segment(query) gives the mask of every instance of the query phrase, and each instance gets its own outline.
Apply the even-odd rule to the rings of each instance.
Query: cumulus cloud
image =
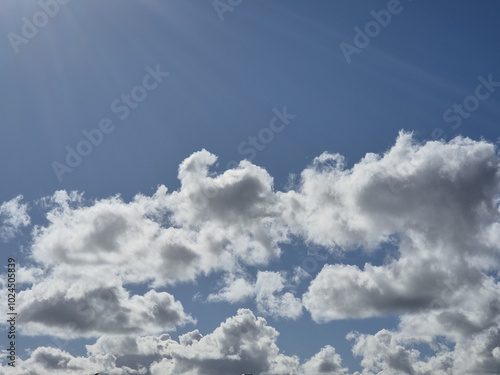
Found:
[[[386,331],[380,332],[373,336],[367,335],[356,336],[354,350],[372,362],[375,349],[369,349],[375,345],[379,345],[380,337],[390,337],[391,339],[381,340],[388,345],[386,350],[393,351],[396,344],[403,350],[410,352],[414,343],[423,343],[436,353],[424,359],[415,352],[413,357],[409,356],[409,366],[415,374],[480,374],[496,374],[500,368],[500,359],[498,355],[500,348],[500,288],[497,282],[491,279],[485,279],[481,288],[469,290],[463,289],[453,293],[446,291],[436,302],[435,308],[414,314],[407,314],[400,317],[400,323],[397,331],[392,332]],[[385,360],[379,358],[382,362],[378,365],[390,368],[391,364]]]
[[[292,319],[298,318],[302,313],[302,303],[300,299],[296,297],[290,292],[279,294],[285,287],[285,277],[281,274],[277,272],[263,271],[259,271],[255,285],[257,307],[259,311],[275,317],[280,317]]]
[[[206,244],[215,254],[225,251],[232,253],[236,259],[250,265],[262,265],[279,256],[280,252],[278,242],[287,240],[285,228],[279,223],[280,209],[278,199],[273,190],[273,179],[265,170],[245,160],[241,162],[237,168],[228,170],[219,175],[210,174],[209,169],[217,160],[216,156],[204,150],[194,153],[179,166],[179,178],[181,182],[181,189],[172,193],[169,197],[169,206],[172,210],[172,221],[175,225],[184,227],[197,226],[206,237]]]
[[[128,204],[118,196],[85,203],[81,195],[59,191],[46,200],[52,209],[47,213],[48,225],[35,227],[32,254],[34,260],[44,265],[59,264],[70,265],[86,274],[90,272],[110,272],[118,275],[131,283],[151,282],[156,286],[183,281],[195,280],[199,274],[206,274],[216,270],[232,270],[240,264],[263,265],[280,254],[278,243],[287,239],[283,228],[277,222],[276,198],[272,190],[272,179],[265,170],[245,161],[237,168],[216,176],[208,176],[208,169],[217,158],[205,150],[192,155],[181,164],[179,170],[181,189],[170,194],[164,186],[160,186],[152,197],[138,195]],[[141,259],[131,263],[130,259]]]
[[[498,244],[489,239],[498,236],[498,224],[499,164],[492,144],[457,138],[449,143],[435,142],[416,144],[408,134],[402,134],[392,148],[382,156],[367,156],[350,170],[342,170],[338,163],[320,170],[315,165],[304,173],[302,200],[320,200],[315,205],[325,207],[309,213],[309,217],[321,214],[331,217],[324,225],[332,225],[330,240],[345,247],[361,244],[368,248],[379,246],[390,236],[397,236],[400,240],[397,256],[387,260],[385,264],[378,266],[367,264],[361,269],[356,266],[338,264],[325,266],[313,281],[304,297],[304,304],[316,321],[324,321],[354,317],[361,318],[386,314],[412,312],[432,308],[445,286],[452,285],[453,293],[465,289],[481,289],[488,271],[498,268]],[[307,194],[308,184],[321,184],[328,192]],[[314,230],[320,239],[324,237],[318,228],[309,227],[306,221],[306,233]],[[336,236],[338,228],[346,232]],[[312,206],[308,202],[304,207]]]
[[[482,141],[475,141],[465,138],[458,137],[448,143],[434,141],[419,145],[409,133],[401,133],[392,148],[383,155],[368,154],[350,169],[346,169],[343,157],[337,154],[324,153],[302,172],[298,189],[282,194],[284,215],[295,233],[300,232],[311,242],[333,247],[340,246],[346,248],[358,245],[371,250],[390,238],[391,234],[409,231],[425,231],[429,237],[445,239],[458,243],[485,220],[491,221],[498,213],[491,200],[498,188],[498,162],[493,144]],[[464,229],[458,238],[453,237]]]
[[[191,316],[185,313],[182,304],[169,293],[151,290],[144,295],[131,295],[120,285],[105,285],[97,282],[89,283],[76,280],[71,284],[49,278],[30,289],[23,291],[19,294],[18,318],[22,332],[29,335],[45,334],[49,331],[51,335],[68,338],[81,336],[96,337],[105,334],[134,334],[155,333],[173,330],[178,326],[196,322]]]
[[[361,364],[363,368],[362,375],[402,374],[417,375],[447,375],[451,374],[462,375],[476,374],[493,375],[497,374],[500,367],[500,358],[498,358],[499,344],[499,329],[497,325],[467,338],[460,339],[458,342],[448,341],[446,336],[440,341],[435,341],[429,344],[433,354],[425,355],[414,346],[418,343],[426,343],[426,338],[417,336],[408,337],[408,332],[403,329],[399,331],[382,330],[373,335],[361,334],[356,332],[349,334],[348,338],[354,341],[353,353],[361,359]]]
[[[171,359],[165,359],[150,368],[153,374],[180,374],[184,373],[210,375],[228,374],[244,372],[264,373],[271,369],[274,357],[278,355],[279,350],[275,343],[278,332],[273,328],[268,326],[263,318],[256,318],[251,311],[242,309],[237,316],[229,318],[211,334],[204,337],[188,346],[174,344],[170,349]]]
[[[61,374],[80,373],[91,372],[95,373],[102,370],[102,366],[86,358],[80,357],[75,357],[64,351],[56,348],[48,347],[39,347],[33,351],[27,360],[17,363],[15,368],[10,367],[8,374],[19,375],[38,375]],[[3,373],[1,374],[7,374],[7,372]]]
[[[224,286],[216,293],[211,294],[206,298],[210,302],[217,302],[226,301],[230,303],[236,303],[244,301],[251,297],[254,297],[255,293],[255,288],[254,284],[248,281],[243,277],[237,277],[233,274],[226,274],[224,278]]]
[[[23,292],[25,312],[26,331],[35,334],[49,333],[89,336],[113,331],[119,325],[106,319],[124,320],[126,329],[135,330],[137,317],[143,314],[151,316],[149,312],[139,311],[128,305],[134,301],[139,305],[148,306],[153,295],[129,297],[121,285],[148,284],[153,288],[181,282],[194,281],[199,275],[219,271],[233,272],[247,265],[255,266],[267,264],[280,255],[279,243],[287,240],[286,228],[280,221],[272,179],[265,170],[246,161],[241,162],[238,167],[218,175],[209,172],[209,167],[215,163],[216,157],[204,150],[189,156],[179,167],[180,190],[170,193],[161,185],[152,196],[137,195],[129,202],[125,202],[118,196],[92,201],[87,200],[82,193],[59,191],[41,201],[46,211],[47,225],[35,225],[30,256],[45,276],[42,282],[31,277],[34,286]],[[105,305],[113,312],[97,326],[86,321],[65,321],[75,314],[75,306],[88,304],[97,306],[104,289],[111,298]],[[296,304],[290,293],[281,297],[271,297],[269,307],[275,309]],[[151,323],[150,331],[168,323],[183,324],[190,319],[180,318],[165,322]],[[64,315],[56,330],[52,310]],[[234,289],[226,291],[226,298],[240,299],[244,297],[236,295]],[[66,289],[75,290],[84,288],[77,297],[68,296]],[[59,288],[49,286],[48,280],[58,280]],[[26,276],[36,275],[27,271]],[[154,307],[161,308],[163,302]]]
[[[315,355],[308,361],[303,365],[304,372],[307,374],[316,374],[320,375],[324,374],[333,375],[345,375],[348,373],[348,369],[342,367],[342,360],[340,356],[332,346],[327,345],[323,348]]]
[[[10,200],[5,202],[0,205],[0,239],[6,241],[14,237],[18,232],[21,227],[29,226],[30,222],[30,217],[27,212],[28,210],[28,205],[20,203],[24,196],[20,195]]]
[[[333,320],[399,314],[400,325],[396,331],[382,330],[374,335],[352,333],[349,337],[354,341],[353,352],[361,358],[362,374],[497,374],[500,368],[498,360],[499,295],[498,272],[499,204],[500,182],[499,164],[493,145],[483,141],[477,142],[459,137],[448,143],[440,142],[416,143],[409,134],[401,134],[393,147],[383,155],[368,155],[351,169],[345,169],[339,156],[321,155],[303,175],[299,192],[292,192],[288,198],[296,200],[308,219],[304,222],[295,211],[294,223],[311,240],[346,250],[360,246],[365,249],[383,251],[387,241],[396,238],[397,254],[392,253],[381,265],[366,264],[362,267],[345,264],[326,265],[312,281],[302,299],[315,321],[326,322]],[[414,344],[427,345],[434,355],[424,357]],[[327,218],[322,227],[316,217]]]
[[[119,196],[101,200],[85,205],[81,196],[60,191],[50,198],[52,209],[47,213],[48,225],[44,227],[37,226],[34,231],[34,242],[32,248],[32,256],[37,263],[48,266],[56,264],[60,267],[69,266],[77,273],[88,275],[111,274],[122,277],[126,282],[145,282],[157,277],[165,280],[190,279],[196,271],[196,255],[186,244],[188,236],[180,234],[175,228],[162,228],[159,221],[166,209],[165,202],[167,191],[162,185],[152,197],[137,195],[131,203],[125,203]],[[177,272],[184,265],[184,272],[181,276]],[[136,262],[130,262],[131,259],[141,260]]]
[[[258,271],[255,282],[251,283],[241,277],[236,277],[232,274],[226,275],[225,282],[226,285],[217,293],[208,295],[208,301],[226,301],[232,303],[240,302],[251,297],[255,298],[257,309],[260,313],[278,318],[296,319],[302,315],[302,301],[290,292],[283,292],[286,286],[286,278],[284,274],[279,272],[265,271]]]
[[[304,306],[311,312],[313,319],[319,322],[325,322],[337,319],[358,318],[364,318],[395,313],[415,312],[439,307],[440,295],[444,292],[456,292],[461,288],[480,287],[483,276],[479,271],[463,263],[458,264],[453,260],[445,264],[439,264],[444,260],[434,257],[427,259],[415,259],[416,257],[403,257],[384,266],[373,266],[368,263],[361,269],[356,266],[339,264],[333,265],[326,265],[311,283],[308,292],[303,296]]]

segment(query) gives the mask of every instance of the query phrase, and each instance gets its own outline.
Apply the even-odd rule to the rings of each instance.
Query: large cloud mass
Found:
[[[99,338],[95,344],[87,346],[87,357],[75,357],[65,351],[48,347],[41,347],[32,352],[28,359],[20,363],[12,373],[20,375],[45,375],[91,372],[103,374],[130,375],[148,374],[153,375],[232,375],[244,372],[263,375],[344,375],[346,370],[342,365],[340,357],[331,346],[325,347],[308,361],[301,365],[298,358],[287,356],[281,353],[276,343],[278,332],[262,318],[257,318],[250,310],[240,309],[236,316],[230,317],[211,333],[204,336],[197,330],[184,334],[176,342],[167,334],[152,336],[107,335]]]
[[[205,150],[190,155],[179,167],[180,188],[170,194],[163,185],[151,196],[138,195],[128,203],[118,196],[88,202],[81,193],[60,191],[45,199],[47,224],[34,226],[30,257],[37,267],[21,269],[29,287],[20,293],[20,327],[25,334],[50,334],[65,337],[103,336],[89,350],[89,358],[77,358],[57,349],[39,348],[23,364],[27,370],[35,362],[49,373],[58,362],[68,372],[81,367],[93,372],[105,367],[110,373],[215,374],[250,372],[257,374],[347,374],[334,347],[326,346],[307,362],[279,353],[275,342],[278,332],[248,310],[242,310],[205,337],[196,330],[181,336],[179,343],[160,333],[197,321],[172,294],[156,290],[181,282],[195,282],[201,275],[222,274],[221,287],[205,300],[238,303],[252,299],[258,313],[278,319],[298,319],[305,309],[318,324],[344,319],[399,315],[397,330],[383,330],[373,335],[353,332],[348,337],[363,368],[362,374],[496,374],[500,372],[500,288],[498,282],[500,230],[499,200],[500,190],[499,161],[493,144],[459,137],[447,143],[439,141],[417,143],[411,134],[401,132],[393,147],[383,154],[369,154],[349,169],[341,155],[324,153],[302,172],[299,181],[287,191],[275,191],[272,177],[263,169],[243,160],[238,167],[217,175],[209,170],[218,158]],[[287,243],[301,239],[305,245],[321,246],[340,258],[348,252],[363,251],[375,260],[364,265],[336,263],[326,265],[313,277],[304,295],[295,295],[287,272],[261,268],[278,263]],[[20,197],[0,206],[6,224],[1,236],[10,238],[20,227],[28,225],[27,206],[19,204]],[[127,287],[136,284],[148,284],[151,290],[143,295],[133,295]],[[425,345],[433,355],[424,356],[413,345]],[[159,335],[135,340],[140,328],[144,334]],[[128,340],[115,338],[116,333],[128,334]],[[298,284],[305,279],[295,275]]]
[[[432,142],[416,146],[409,135],[401,135],[394,147],[382,157],[368,156],[348,171],[335,168],[326,173],[310,170],[304,174],[304,187],[312,181],[329,189],[328,193],[311,198],[306,194],[301,199],[323,200],[322,205],[327,206],[329,195],[339,197],[339,211],[330,223],[334,232],[343,226],[349,230],[337,237],[332,235],[331,240],[346,247],[360,243],[370,248],[378,245],[390,236],[399,237],[399,256],[377,267],[367,263],[362,270],[355,266],[338,264],[325,266],[312,283],[303,301],[317,321],[347,318],[375,316],[393,312],[410,312],[431,308],[444,288],[450,284],[456,293],[472,287],[480,289],[487,278],[485,272],[498,266],[498,246],[495,240],[499,235],[497,197],[499,190],[498,162],[493,145],[459,138],[447,144]],[[330,175],[338,175],[334,183],[326,184]],[[327,210],[336,210],[334,203]]]

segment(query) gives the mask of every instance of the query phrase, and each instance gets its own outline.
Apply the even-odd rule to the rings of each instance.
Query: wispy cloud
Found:
[[[10,200],[5,202],[0,205],[0,239],[6,241],[14,237],[18,232],[20,228],[30,225],[30,217],[28,214],[28,204],[24,204],[20,203],[24,196],[20,195]]]

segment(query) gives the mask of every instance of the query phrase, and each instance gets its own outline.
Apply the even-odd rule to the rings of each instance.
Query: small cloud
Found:
[[[30,218],[27,213],[29,205],[20,203],[24,196],[20,195],[8,201],[4,202],[0,205],[0,239],[7,241],[13,238],[18,233],[20,228],[30,225]]]

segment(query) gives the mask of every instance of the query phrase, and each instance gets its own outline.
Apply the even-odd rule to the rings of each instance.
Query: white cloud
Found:
[[[179,169],[180,190],[169,194],[164,186],[160,186],[152,197],[138,195],[128,204],[118,196],[85,204],[82,195],[58,191],[47,201],[51,210],[47,213],[48,225],[44,227],[38,226],[34,230],[33,258],[42,265],[63,264],[71,265],[86,274],[90,272],[110,272],[118,275],[131,283],[151,282],[156,286],[183,281],[194,280],[200,274],[206,274],[218,270],[233,271],[239,264],[262,265],[279,256],[280,251],[278,243],[287,239],[277,220],[276,198],[272,190],[272,178],[262,169],[244,161],[239,168],[227,171],[220,176],[208,176],[208,167],[215,162],[216,157],[205,150],[192,155],[182,163]],[[141,259],[135,263],[130,259]]]
[[[429,259],[417,259],[410,257],[401,259],[382,266],[373,266],[367,262],[362,270],[356,266],[346,265],[326,265],[311,283],[308,292],[303,296],[304,306],[311,312],[313,319],[319,322],[325,322],[337,319],[364,318],[395,313],[415,312],[424,309],[432,308],[442,292],[446,288],[447,282],[459,288],[464,284],[465,280],[458,280],[460,274],[450,275],[446,269],[437,265],[441,260],[434,257]],[[469,269],[470,277],[480,277],[479,273]],[[448,267],[466,270],[449,261]]]
[[[326,169],[319,170],[317,166],[303,174],[303,186],[322,184],[323,193],[310,196],[304,191],[303,200],[322,200],[306,217],[331,217],[324,222],[331,226],[330,240],[347,247],[361,244],[373,249],[391,235],[397,235],[400,239],[397,256],[379,267],[366,263],[363,269],[349,265],[326,265],[311,283],[308,291],[303,298],[305,306],[317,322],[354,317],[362,318],[387,314],[413,312],[431,308],[447,284],[453,286],[452,294],[464,288],[481,288],[485,272],[498,268],[498,244],[490,240],[497,237],[499,215],[497,204],[500,185],[499,164],[492,144],[457,138],[449,143],[431,142],[421,145],[413,143],[410,135],[400,135],[395,146],[382,157],[368,156],[350,170]],[[336,240],[337,231],[343,229],[345,233],[338,234],[340,241]],[[314,230],[322,231],[319,221]],[[317,232],[318,238],[324,238],[324,234]]]
[[[268,326],[263,318],[257,318],[248,310],[239,310],[238,315],[228,319],[211,334],[204,337],[189,346],[173,345],[169,351],[172,359],[165,359],[150,368],[153,374],[189,374],[218,375],[247,372],[260,373],[265,373],[271,368],[273,358],[277,356],[279,350],[275,343],[278,332],[273,328]]]
[[[346,169],[342,157],[325,153],[314,160],[313,164],[302,172],[300,183],[296,190],[280,194],[283,204],[283,215],[294,234],[301,233],[311,242],[331,247],[349,248],[360,245],[367,249],[375,249],[392,234],[413,231],[425,232],[429,238],[440,238],[458,244],[467,239],[471,229],[487,220],[491,221],[498,213],[491,200],[498,186],[498,162],[493,144],[482,141],[478,142],[459,137],[446,144],[439,142],[416,143],[409,133],[401,133],[393,147],[383,155],[368,154],[350,169]]]
[[[226,274],[224,281],[225,285],[218,293],[214,294],[210,294],[206,299],[210,302],[217,302],[226,301],[230,303],[236,303],[241,302],[255,295],[254,285],[242,277],[237,277],[232,274]]]
[[[8,374],[17,375],[43,375],[81,373],[90,372],[95,373],[102,370],[102,365],[86,358],[79,357],[75,357],[68,353],[59,349],[50,347],[39,347],[33,351],[28,359],[24,361],[20,360],[16,360],[16,367],[10,367]],[[105,358],[101,358],[101,362],[105,362]]]
[[[150,367],[153,375],[160,374],[164,375],[175,374],[208,375],[229,375],[243,373],[250,373],[266,375],[318,375],[317,369],[322,369],[320,374],[339,375],[344,373],[340,366],[340,358],[332,347],[326,347],[302,366],[297,357],[292,357],[279,353],[279,349],[275,343],[278,333],[275,329],[269,326],[263,318],[256,318],[248,309],[240,309],[237,315],[228,319],[223,323],[212,333],[186,346],[177,344],[172,345],[169,350],[169,357]],[[331,358],[326,354],[335,354]]]
[[[259,311],[274,317],[279,318],[297,319],[302,313],[302,303],[300,299],[296,297],[290,292],[279,294],[285,287],[285,279],[284,275],[278,272],[262,271],[258,271],[257,278],[255,285],[257,307]]]
[[[237,260],[247,264],[262,265],[279,256],[280,252],[278,245],[279,241],[286,241],[286,229],[279,223],[280,211],[279,202],[273,191],[273,179],[265,170],[243,160],[236,169],[231,169],[219,175],[209,174],[208,170],[216,161],[216,156],[204,150],[194,153],[179,166],[179,178],[181,182],[181,189],[172,193],[169,197],[169,206],[172,211],[172,221],[174,225],[185,227],[195,226],[210,234],[211,240],[206,242],[213,253],[230,252]]]
[[[150,309],[161,309],[171,296],[153,291],[146,295],[130,297],[122,285],[149,283],[153,288],[184,281],[194,281],[199,275],[221,270],[233,273],[244,265],[262,265],[279,256],[278,242],[286,240],[286,235],[277,221],[276,198],[272,190],[272,179],[263,169],[244,161],[238,168],[217,176],[208,176],[208,169],[217,158],[205,150],[192,155],[181,164],[179,170],[181,188],[170,195],[163,185],[151,196],[137,195],[131,202],[125,202],[118,196],[89,202],[81,193],[60,191],[40,201],[46,210],[47,225],[34,227],[31,257],[39,267],[36,272],[26,269],[23,273],[33,286],[22,293],[25,334],[53,334],[67,337],[90,336],[122,330],[136,331],[140,325],[136,320],[143,315],[148,317],[145,322],[145,332],[155,332],[162,327],[172,328],[190,321],[178,305],[174,310],[180,316],[164,322]],[[86,309],[87,305],[107,316],[99,320],[87,321],[89,312],[75,311],[75,309]],[[241,293],[234,289],[226,291],[225,298],[244,298],[234,293]],[[102,305],[99,299],[105,290],[111,297],[110,301]],[[292,306],[295,301],[288,293],[281,304]],[[164,299],[156,304],[151,301],[152,297]],[[207,187],[212,189],[208,195]]]
[[[420,352],[415,349],[407,349],[399,343],[395,334],[386,330],[382,330],[374,335],[362,335],[354,333],[347,337],[356,341],[353,349],[353,353],[358,356],[362,356],[361,364],[364,369],[362,375],[383,374],[402,374],[416,375],[415,364],[419,360]],[[435,374],[440,375],[448,374],[447,369],[443,369],[447,372],[437,372],[438,369],[433,369]]]
[[[30,218],[27,213],[29,205],[20,203],[24,196],[20,195],[8,201],[4,202],[0,205],[0,239],[6,241],[14,237],[18,232],[21,227],[29,226],[30,222]]]
[[[226,285],[216,294],[210,294],[206,300],[213,302],[226,301],[232,303],[240,302],[254,296],[256,303],[258,312],[267,315],[277,318],[296,319],[302,315],[302,301],[290,292],[283,292],[286,286],[286,278],[284,274],[279,272],[263,271],[258,271],[255,282],[251,283],[243,278],[230,274],[226,276],[224,281]]]
[[[483,141],[479,142],[458,138],[448,143],[431,142],[421,145],[414,142],[409,135],[400,135],[395,146],[382,156],[370,155],[348,171],[338,166],[339,157],[324,155],[302,174],[302,181],[299,191],[288,194],[288,198],[300,203],[292,221],[310,241],[347,250],[360,245],[367,249],[385,248],[384,241],[391,237],[398,238],[397,251],[378,266],[367,263],[363,268],[342,264],[326,265],[311,283],[303,298],[304,305],[318,323],[338,319],[359,318],[399,313],[401,323],[396,331],[382,330],[374,335],[354,334],[349,336],[354,342],[353,353],[360,357],[364,375],[381,374],[413,374],[418,375],[451,374],[497,374],[500,367],[498,358],[500,315],[498,279],[491,275],[499,271],[499,220],[498,199],[500,191],[499,166],[493,145]],[[425,358],[413,345],[426,344],[434,354]]]
[[[356,356],[360,357],[363,370],[360,374],[367,375],[398,374],[421,375],[462,375],[477,374],[492,375],[497,374],[500,367],[500,359],[497,355],[500,342],[500,330],[497,326],[461,339],[456,342],[447,340],[435,341],[436,337],[432,335],[432,341],[428,343],[425,337],[418,336],[408,336],[409,332],[402,328],[397,331],[382,330],[373,335],[360,334],[356,332],[349,334],[348,338],[354,341],[353,352]],[[433,355],[424,355],[414,347],[419,343],[427,343],[432,351]]]
[[[96,337],[105,334],[133,334],[156,333],[175,329],[176,327],[195,322],[193,318],[185,313],[181,303],[168,293],[151,290],[143,296],[137,295],[132,296],[120,285],[106,284],[97,280],[93,282],[74,280],[70,282],[59,279],[49,278],[29,289],[19,293],[18,318],[22,333],[28,335],[48,334],[68,338],[81,336]]]
[[[315,355],[308,361],[303,365],[304,370],[306,374],[331,375],[346,375],[348,370],[347,368],[342,367],[342,360],[339,354],[336,353],[335,348],[328,345],[321,349],[321,351]]]

